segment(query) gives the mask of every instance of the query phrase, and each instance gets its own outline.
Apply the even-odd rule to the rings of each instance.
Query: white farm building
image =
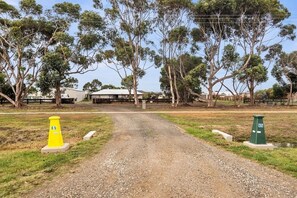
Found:
[[[121,99],[128,99],[129,97],[129,91],[126,89],[104,89],[97,92],[93,92],[91,95],[91,98],[94,99],[98,98],[103,99],[114,99],[112,100]],[[137,95],[139,99],[142,99],[143,93],[139,92],[137,92]],[[134,97],[134,91],[132,89],[131,93],[133,99]]]

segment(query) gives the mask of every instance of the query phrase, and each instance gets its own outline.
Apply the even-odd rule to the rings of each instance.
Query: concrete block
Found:
[[[247,146],[251,148],[260,149],[266,149],[273,150],[274,148],[278,148],[277,147],[270,143],[264,144],[254,144],[248,141],[244,141],[243,144],[243,145]]]
[[[224,132],[217,130],[212,130],[212,133],[214,133],[222,135],[225,140],[228,141],[232,142],[233,140],[233,136]]]
[[[95,131],[91,131],[87,133],[83,138],[84,141],[89,140],[93,137],[92,136],[97,132]]]
[[[50,147],[46,146],[41,149],[41,153],[53,153],[64,152],[68,150],[70,146],[70,144],[68,143],[64,143],[64,145],[60,147]]]

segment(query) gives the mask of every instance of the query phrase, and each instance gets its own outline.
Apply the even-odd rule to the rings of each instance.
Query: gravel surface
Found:
[[[115,124],[115,129],[112,140],[107,144],[100,154],[87,161],[83,162],[80,166],[61,177],[46,183],[26,197],[114,197],[229,197],[297,197],[297,180],[281,173],[212,146],[183,133],[174,125],[153,114],[119,114],[111,114]],[[106,109],[110,111],[128,111],[123,109]]]

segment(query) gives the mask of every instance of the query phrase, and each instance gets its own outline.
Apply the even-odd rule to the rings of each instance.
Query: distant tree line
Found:
[[[129,90],[130,95],[134,91],[135,105],[140,105],[136,94],[139,81],[146,73],[147,69],[154,67],[160,68],[161,72],[160,82],[162,90],[171,96],[171,105],[175,107],[181,102],[186,102],[195,98],[201,98],[201,91],[203,87],[207,90],[207,103],[209,107],[215,106],[214,95],[223,88],[228,90],[236,99],[242,92],[242,87],[246,87],[250,94],[251,104],[255,103],[255,90],[258,85],[268,80],[268,65],[273,65],[272,74],[282,87],[289,87],[289,104],[292,98],[297,71],[297,52],[284,52],[282,44],[286,40],[294,40],[296,36],[296,25],[283,23],[290,15],[288,9],[277,0],[201,0],[197,2],[186,0],[109,0],[104,4],[99,0],[93,0],[94,10],[88,10],[82,11],[80,5],[67,2],[54,4],[51,9],[45,9],[34,0],[21,0],[17,8],[5,2],[0,0],[0,96],[6,99],[17,108],[21,107],[24,98],[36,85],[44,94],[50,90],[55,89],[56,106],[61,106],[61,87],[74,85],[78,82],[71,75],[94,71],[98,63],[102,63],[113,69],[121,79],[121,85]],[[101,82],[96,80],[84,86],[85,90],[95,91],[103,87]],[[70,27],[77,27],[75,33],[70,31]]]

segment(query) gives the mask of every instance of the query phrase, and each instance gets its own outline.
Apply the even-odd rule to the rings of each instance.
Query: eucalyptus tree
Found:
[[[72,10],[58,5],[52,9],[54,11],[44,11],[41,5],[37,4],[35,0],[20,0],[18,9],[2,1],[0,3],[0,53],[1,63],[0,68],[4,75],[14,94],[14,98],[10,97],[2,92],[0,94],[3,97],[16,107],[21,107],[23,99],[36,81],[42,65],[42,57],[51,50],[51,46],[55,45],[57,36],[68,30],[72,22],[71,20],[64,20],[66,15],[71,15]]]
[[[153,16],[152,11],[153,2],[150,0],[108,0],[111,6],[105,10],[108,24],[109,24],[109,33],[113,39],[110,40],[111,47],[115,47],[115,50],[110,51],[113,56],[107,57],[110,59],[113,57],[118,61],[122,62],[124,68],[129,68],[133,77],[133,85],[134,97],[135,105],[139,105],[139,101],[137,95],[137,91],[139,76],[143,75],[146,68],[146,61],[155,54],[148,48],[149,44],[148,40],[148,36],[151,31],[152,21]],[[117,48],[116,46],[121,46],[122,49]]]
[[[66,87],[73,86],[77,83],[77,79],[70,76],[71,74],[82,73],[89,71],[90,65],[94,62],[94,58],[87,53],[89,43],[86,44],[85,37],[81,37],[74,34],[69,33],[70,24],[76,22],[80,19],[81,15],[81,9],[79,5],[65,2],[63,3],[59,3],[54,5],[52,10],[47,11],[48,18],[52,20],[57,20],[57,22],[61,24],[65,24],[66,28],[62,31],[55,32],[53,39],[54,42],[52,43],[47,51],[42,58],[42,65],[39,79],[38,84],[42,92],[45,94],[49,93],[53,88],[55,91],[56,106],[59,107],[61,106],[61,86]],[[82,32],[82,26],[80,23],[80,29]]]
[[[99,91],[100,90],[102,86],[102,82],[97,79],[92,80],[91,82],[87,82],[83,87],[84,92],[85,91],[88,91],[92,93],[93,92]]]
[[[129,94],[129,98],[133,98],[131,96],[131,91],[133,88],[133,76],[131,75],[127,75],[129,76],[124,77],[121,82],[121,85],[127,89]]]
[[[191,56],[193,55],[188,54],[184,54],[177,58],[179,59],[172,62],[173,69],[174,68],[178,68],[181,64],[182,66],[181,71],[175,73],[177,80],[178,78],[176,86],[178,91],[180,95],[180,99],[185,103],[189,101],[191,101],[195,98],[200,98],[202,80],[203,81],[205,80],[206,72],[205,64],[203,64],[202,59],[201,57]],[[170,93],[170,84],[169,79],[165,70],[167,68],[163,67],[161,70],[160,85],[161,89],[166,93]]]
[[[256,55],[252,55],[249,60],[247,66],[242,74],[239,78],[241,81],[245,81],[247,85],[250,95],[251,104],[254,104],[255,102],[254,91],[255,93],[255,87],[261,83],[262,83],[268,80],[268,72],[267,67],[264,66],[264,62],[260,57]],[[245,57],[246,60],[249,57]]]
[[[180,96],[177,84],[178,84],[177,74],[180,70],[181,64],[174,64],[180,56],[185,53],[184,50],[188,42],[188,31],[190,24],[190,19],[189,15],[192,5],[192,0],[157,0],[155,3],[155,9],[157,14],[156,25],[155,31],[160,41],[159,57],[156,63],[157,65],[162,67],[161,74],[166,74],[169,84],[169,89],[171,94],[172,106],[177,106],[179,102]],[[181,74],[180,77],[184,77]]]
[[[272,70],[272,75],[276,78],[278,82],[284,85],[288,83],[289,85],[289,95],[287,104],[289,105],[293,100],[293,85],[297,83],[297,51],[294,51],[290,53],[283,52],[280,45],[277,50],[275,47],[272,54],[271,52],[271,54],[275,60],[274,66]]]
[[[242,0],[201,0],[196,5],[193,11],[194,21],[198,26],[192,33],[194,42],[203,48],[205,60],[208,66],[207,87],[210,98],[207,106],[213,106],[213,88],[224,81],[245,72],[252,56],[255,55],[261,57],[266,53],[270,46],[280,42],[284,39],[294,39],[295,35],[293,34],[295,25],[283,25],[282,21],[290,16],[289,11],[277,0],[252,0],[248,1]],[[226,67],[221,55],[225,53],[223,47],[229,44],[234,46],[236,51],[240,51],[242,63],[235,71],[228,67]]]
[[[94,64],[100,60],[102,49],[106,43],[104,35],[105,24],[100,14],[93,11],[85,11],[81,14],[81,9],[79,5],[65,2],[57,4],[53,7],[53,13],[47,13],[51,16],[56,17],[55,13],[62,16],[59,17],[60,23],[65,23],[66,20],[69,23],[78,22],[78,32],[70,34],[68,31],[58,32],[54,35],[55,44],[51,45],[49,50],[42,59],[43,63],[42,71],[40,76],[39,85],[44,94],[48,92],[54,87],[55,91],[56,106],[61,107],[61,86],[66,87],[74,84],[70,82],[75,82],[73,77],[70,77],[71,74],[81,74],[95,70]],[[99,6],[95,1],[95,5]]]
[[[134,70],[131,66],[131,60],[133,60],[134,55],[132,50],[130,50],[130,44],[118,35],[114,34],[110,34],[109,40],[110,46],[111,44],[112,49],[107,49],[102,54],[102,58],[105,65],[116,72],[121,79],[121,84],[127,89],[129,93],[129,97],[131,97],[133,88],[138,86],[138,80],[144,76],[147,68],[145,64],[140,68]],[[141,61],[152,60],[154,56],[154,52],[148,48],[143,48],[139,45],[139,57]],[[137,79],[135,86],[134,82],[135,84],[134,79]]]

